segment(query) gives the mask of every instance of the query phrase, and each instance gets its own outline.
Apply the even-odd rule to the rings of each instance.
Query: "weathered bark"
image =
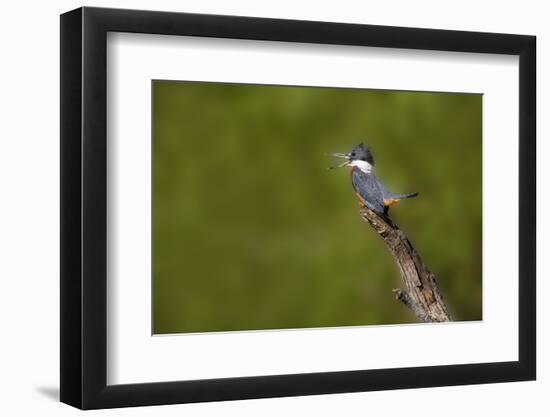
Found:
[[[360,212],[361,217],[369,223],[384,241],[400,271],[401,277],[406,289],[393,289],[396,299],[400,301],[412,311],[421,322],[440,322],[451,321],[450,315],[437,285],[434,275],[422,261],[420,257],[406,236],[390,218],[384,215],[380,215],[366,207],[361,207]]]

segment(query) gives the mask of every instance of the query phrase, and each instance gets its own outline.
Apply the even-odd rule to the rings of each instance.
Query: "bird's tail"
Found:
[[[410,193],[397,195],[393,198],[400,200],[401,199],[412,198],[418,196],[419,193],[417,192],[413,192],[415,193]]]

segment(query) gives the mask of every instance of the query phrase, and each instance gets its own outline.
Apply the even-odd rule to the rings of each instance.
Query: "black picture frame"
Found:
[[[61,368],[61,401],[82,409],[89,409],[335,393],[533,380],[536,376],[536,251],[536,147],[535,143],[536,69],[536,38],[531,36],[364,25],[164,12],[93,8],[84,7],[61,15]],[[106,42],[108,32],[120,32],[328,44],[517,55],[519,62],[519,361],[505,362],[265,376],[118,385],[107,385],[106,301],[107,297],[106,247],[107,243]]]

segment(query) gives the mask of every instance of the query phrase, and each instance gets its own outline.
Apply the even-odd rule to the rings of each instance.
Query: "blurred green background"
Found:
[[[417,321],[411,312],[393,298],[392,289],[401,286],[400,275],[381,239],[360,218],[349,175],[345,169],[330,171],[326,169],[336,161],[324,155],[329,152],[345,152],[362,140],[373,149],[378,177],[394,192],[420,192],[420,196],[393,207],[390,214],[405,232],[436,276],[455,320],[480,320],[482,316],[482,95],[461,94],[160,81],[153,81],[153,333],[172,333],[408,323]]]

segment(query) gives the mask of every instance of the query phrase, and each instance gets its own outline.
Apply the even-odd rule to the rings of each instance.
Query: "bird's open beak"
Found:
[[[338,158],[350,159],[349,158],[349,154],[345,153],[332,153],[328,155]]]
[[[346,159],[347,160],[338,165],[329,167],[328,170],[344,167],[348,165],[350,161],[350,157],[349,154],[341,153],[331,153],[330,156],[338,158]]]

